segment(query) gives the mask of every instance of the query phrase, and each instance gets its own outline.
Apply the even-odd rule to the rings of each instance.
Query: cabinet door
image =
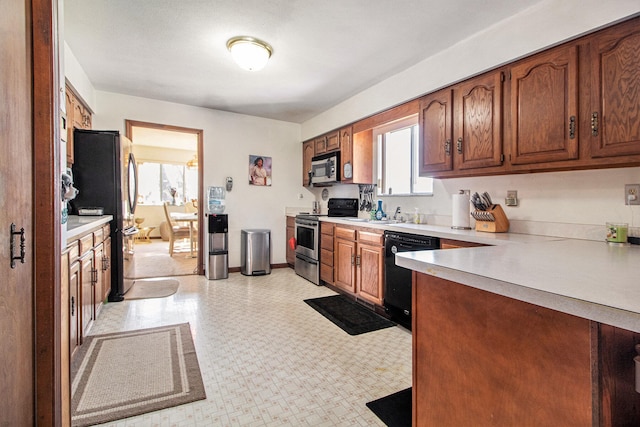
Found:
[[[511,69],[511,136],[511,164],[522,164],[542,163],[578,159],[578,94],[577,81],[578,77],[577,52],[577,44],[540,54],[522,62]]]
[[[93,259],[93,251],[89,251],[79,259],[80,269],[80,322],[81,326],[80,330],[81,336],[81,343],[88,332],[92,324],[94,317],[94,277],[95,273]]]
[[[383,299],[383,281],[384,249],[380,247],[362,244],[358,244],[357,253],[357,291],[359,296],[377,305],[382,305]]]
[[[335,239],[334,259],[335,263],[334,269],[335,273],[335,285],[351,293],[355,293],[356,289],[355,284],[355,258],[356,254],[355,247],[355,242],[339,239]]]
[[[292,266],[295,265],[295,250],[291,248],[289,241],[293,238],[295,238],[295,221],[293,217],[287,217],[286,232],[286,260],[288,264]]]
[[[454,121],[454,165],[456,169],[470,169],[500,166],[503,160],[502,137],[502,90],[503,72],[494,72],[460,84],[454,91],[453,105],[455,110]]]
[[[80,308],[79,301],[80,279],[80,263],[76,261],[69,266],[69,296],[68,300],[69,308],[69,351],[70,357],[73,357],[80,343]]]
[[[72,165],[74,161],[74,150],[73,135],[74,123],[73,119],[74,109],[74,98],[72,93],[69,87],[65,85],[66,117],[67,120],[66,125],[66,133],[67,131],[66,140],[66,151],[67,165]]]
[[[327,152],[327,139],[325,136],[321,136],[323,137],[316,138],[314,144],[315,142],[315,155],[322,154]]]
[[[311,165],[312,159],[314,155],[314,141],[308,141],[303,143],[303,186],[310,186],[309,179],[309,174],[311,170]]]
[[[103,243],[104,247],[104,254],[103,252],[104,259],[102,267],[103,269],[102,290],[101,299],[103,302],[107,300],[111,289],[112,274],[111,261],[111,237],[107,237]]]
[[[452,152],[453,148],[452,143],[452,92],[449,88],[423,97],[420,101],[420,121],[419,170],[420,176],[429,176],[432,172],[449,171],[453,168]]]
[[[326,135],[326,151],[328,152],[335,151],[340,149],[340,131],[335,131]]]
[[[635,19],[625,24],[606,31],[596,36],[592,42],[591,75],[591,148],[593,157],[623,156],[640,154],[640,19]]]
[[[94,269],[97,273],[94,273],[94,280],[93,289],[94,293],[93,298],[93,319],[96,319],[102,307],[103,298],[102,300],[104,281],[104,245],[101,243],[94,248]]]
[[[341,181],[346,183],[351,182],[353,177],[353,149],[351,136],[352,136],[352,127],[348,127],[340,130],[340,144],[341,166]]]

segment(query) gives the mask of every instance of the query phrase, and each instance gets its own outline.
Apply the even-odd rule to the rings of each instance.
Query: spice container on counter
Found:
[[[606,241],[609,243],[627,243],[628,231],[628,223],[612,223],[606,222]]]

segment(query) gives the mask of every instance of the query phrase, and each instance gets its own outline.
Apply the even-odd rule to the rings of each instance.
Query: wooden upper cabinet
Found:
[[[347,127],[340,130],[340,145],[341,149],[340,151],[341,173],[341,182],[350,183],[353,181],[353,152],[352,129],[351,127]]]
[[[337,130],[326,135],[326,151],[328,152],[335,151],[340,149],[340,132],[341,131]]]
[[[73,117],[73,101],[74,97],[67,85],[65,89],[65,97],[66,105],[65,109],[67,122],[66,120],[66,157],[68,166],[74,164],[74,154],[73,133],[74,125],[72,117]]]
[[[492,73],[478,77],[462,83],[455,88],[453,101],[454,111],[454,139],[452,149],[455,169],[470,169],[500,166],[504,158],[502,144],[502,92],[503,72],[493,72]]]
[[[315,155],[322,154],[327,152],[327,140],[326,136],[322,136],[317,138],[314,140],[315,147],[314,145],[314,151]]]
[[[314,147],[315,141],[311,140],[312,141],[307,141],[303,143],[303,163],[302,178],[303,186],[310,186],[309,173],[311,170],[311,165],[312,159],[314,155]]]
[[[591,149],[592,157],[603,157],[633,155],[640,155],[640,19],[633,19],[625,24],[606,30],[594,37],[591,43],[591,108],[589,112],[591,121]]]
[[[422,176],[429,176],[434,172],[449,171],[453,169],[452,150],[452,89],[445,89],[426,96],[420,99],[419,118],[420,135],[419,154],[420,160],[418,173]]]
[[[577,159],[579,154],[578,149],[578,44],[571,44],[539,54],[521,62],[512,68],[510,84],[511,94],[511,112],[510,116],[511,136],[511,163],[515,165],[551,162]]]

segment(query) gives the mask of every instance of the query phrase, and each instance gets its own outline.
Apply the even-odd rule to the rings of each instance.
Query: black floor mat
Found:
[[[304,300],[305,302],[345,331],[351,335],[356,335],[394,326],[396,324],[390,321],[342,295],[335,295],[326,297]]]
[[[412,387],[365,404],[382,421],[389,427],[411,427],[412,423]]]

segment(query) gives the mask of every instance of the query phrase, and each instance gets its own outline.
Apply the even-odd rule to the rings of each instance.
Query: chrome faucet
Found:
[[[398,219],[398,214],[402,213],[401,212],[401,210],[400,206],[398,206],[395,211],[394,216],[393,214],[393,219],[396,220]]]

